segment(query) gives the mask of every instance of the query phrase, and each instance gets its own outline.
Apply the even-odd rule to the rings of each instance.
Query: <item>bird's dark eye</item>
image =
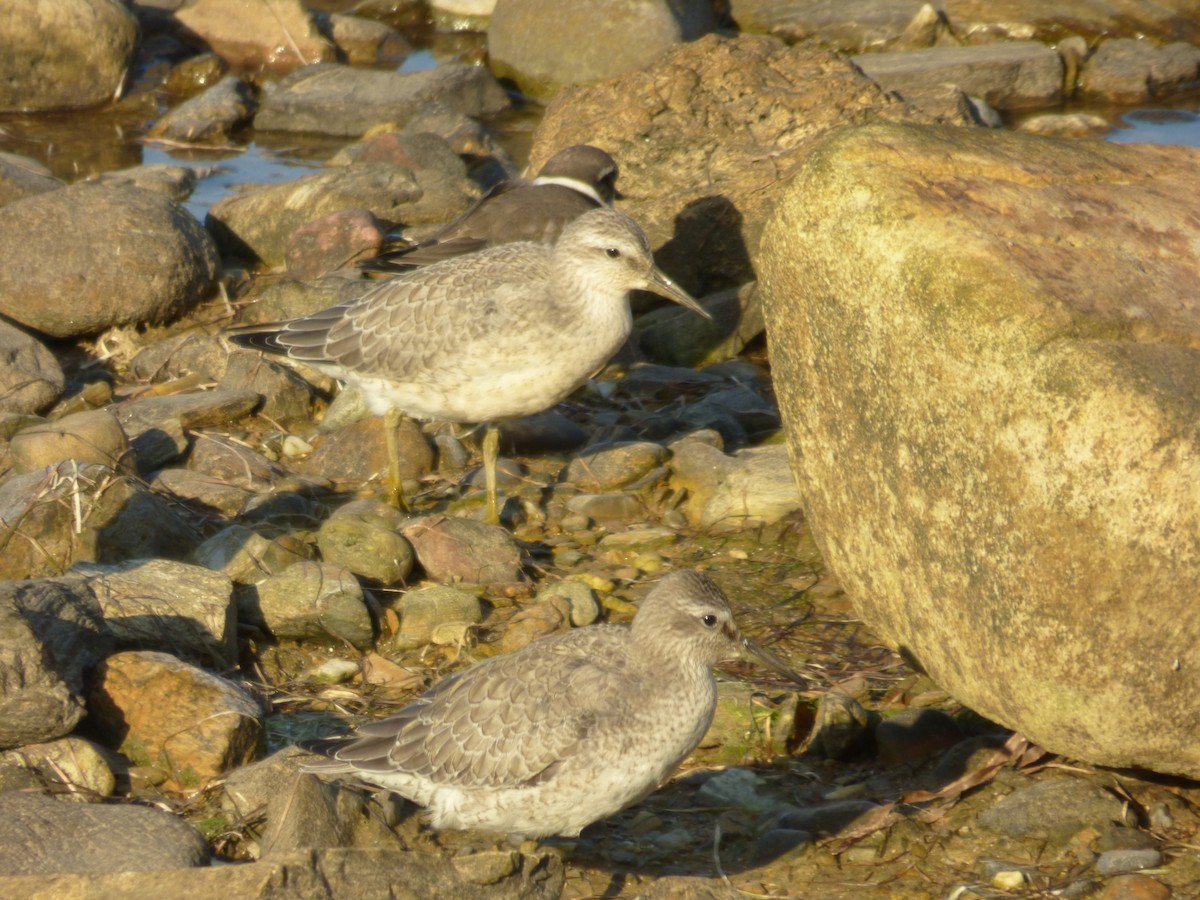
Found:
[[[718,617],[713,614],[707,614],[702,617],[702,622],[708,627],[714,627],[718,621]]]
[[[605,250],[608,257],[614,259],[619,258],[621,255],[620,250],[614,247],[610,247]]]

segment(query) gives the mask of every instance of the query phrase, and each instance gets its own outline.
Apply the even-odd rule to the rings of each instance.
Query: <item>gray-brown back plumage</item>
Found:
[[[445,679],[395,716],[361,727],[355,735],[303,745],[329,758],[310,765],[314,771],[350,773],[428,806],[433,826],[441,828],[476,828],[535,836],[577,834],[586,825],[608,816],[654,790],[698,744],[711,722],[717,697],[711,666],[739,654],[743,646],[725,595],[706,575],[682,570],[666,576],[643,601],[631,626],[598,625],[537,641],[513,653],[488,659]]]

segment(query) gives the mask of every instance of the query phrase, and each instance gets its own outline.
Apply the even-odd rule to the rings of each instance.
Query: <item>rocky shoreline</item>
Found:
[[[1200,21],[1181,4],[1132,4],[1119,21],[1088,1],[1046,16],[1040,4],[854,2],[836,14],[781,2],[650,3],[645,21],[611,22],[603,2],[583,17],[536,2],[359,4],[354,14],[286,1],[266,20],[232,0],[144,4],[71,0],[34,40],[45,68],[0,108],[31,113],[103,105],[159,146],[226,147],[258,134],[321,133],[338,144],[320,166],[283,182],[246,185],[215,203],[201,224],[181,204],[198,182],[194,166],[148,165],[77,180],[28,156],[0,155],[0,748],[0,896],[118,895],[632,897],[1193,897],[1200,879],[1194,600],[1197,574],[1197,280],[1200,227],[1189,210],[1197,153],[1052,136],[1102,133],[1105,121],[1060,105],[1145,102],[1194,92],[1200,75]],[[408,422],[401,444],[411,516],[384,503],[385,430],[329,378],[229,346],[224,327],[301,315],[360,296],[374,282],[358,268],[396,237],[420,240],[516,169],[496,132],[514,101],[496,74],[550,101],[532,136],[531,170],[568,144],[595,143],[620,162],[620,207],[647,229],[658,263],[714,316],[637,304],[634,337],[597,380],[552,411],[503,425],[502,527],[485,525],[472,436]],[[722,668],[717,721],[669,785],[575,840],[512,843],[499,836],[429,832],[411,804],[299,772],[294,744],[397,710],[433,681],[475,660],[595,621],[627,622],[656,577],[677,568],[703,568],[727,589],[743,629],[811,679],[809,691],[742,664]],[[494,70],[477,64],[478,42],[427,71],[395,70],[433,23],[487,30]],[[578,30],[607,52],[604,72],[580,63]],[[556,40],[530,47],[531,20]]]

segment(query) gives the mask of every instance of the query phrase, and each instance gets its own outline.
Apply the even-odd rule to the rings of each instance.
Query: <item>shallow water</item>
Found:
[[[1200,147],[1200,101],[1194,101],[1188,106],[1169,108],[1140,108],[1127,112],[1116,121],[1116,128],[1106,136],[1111,141],[1121,143],[1140,143],[1163,144]]]

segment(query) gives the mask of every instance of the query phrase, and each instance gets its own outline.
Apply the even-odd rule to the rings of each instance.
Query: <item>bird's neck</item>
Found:
[[[569,188],[594,200],[598,206],[610,206],[599,195],[593,186],[585,182],[575,178],[556,176],[539,176],[532,181],[535,186],[554,185]]]

